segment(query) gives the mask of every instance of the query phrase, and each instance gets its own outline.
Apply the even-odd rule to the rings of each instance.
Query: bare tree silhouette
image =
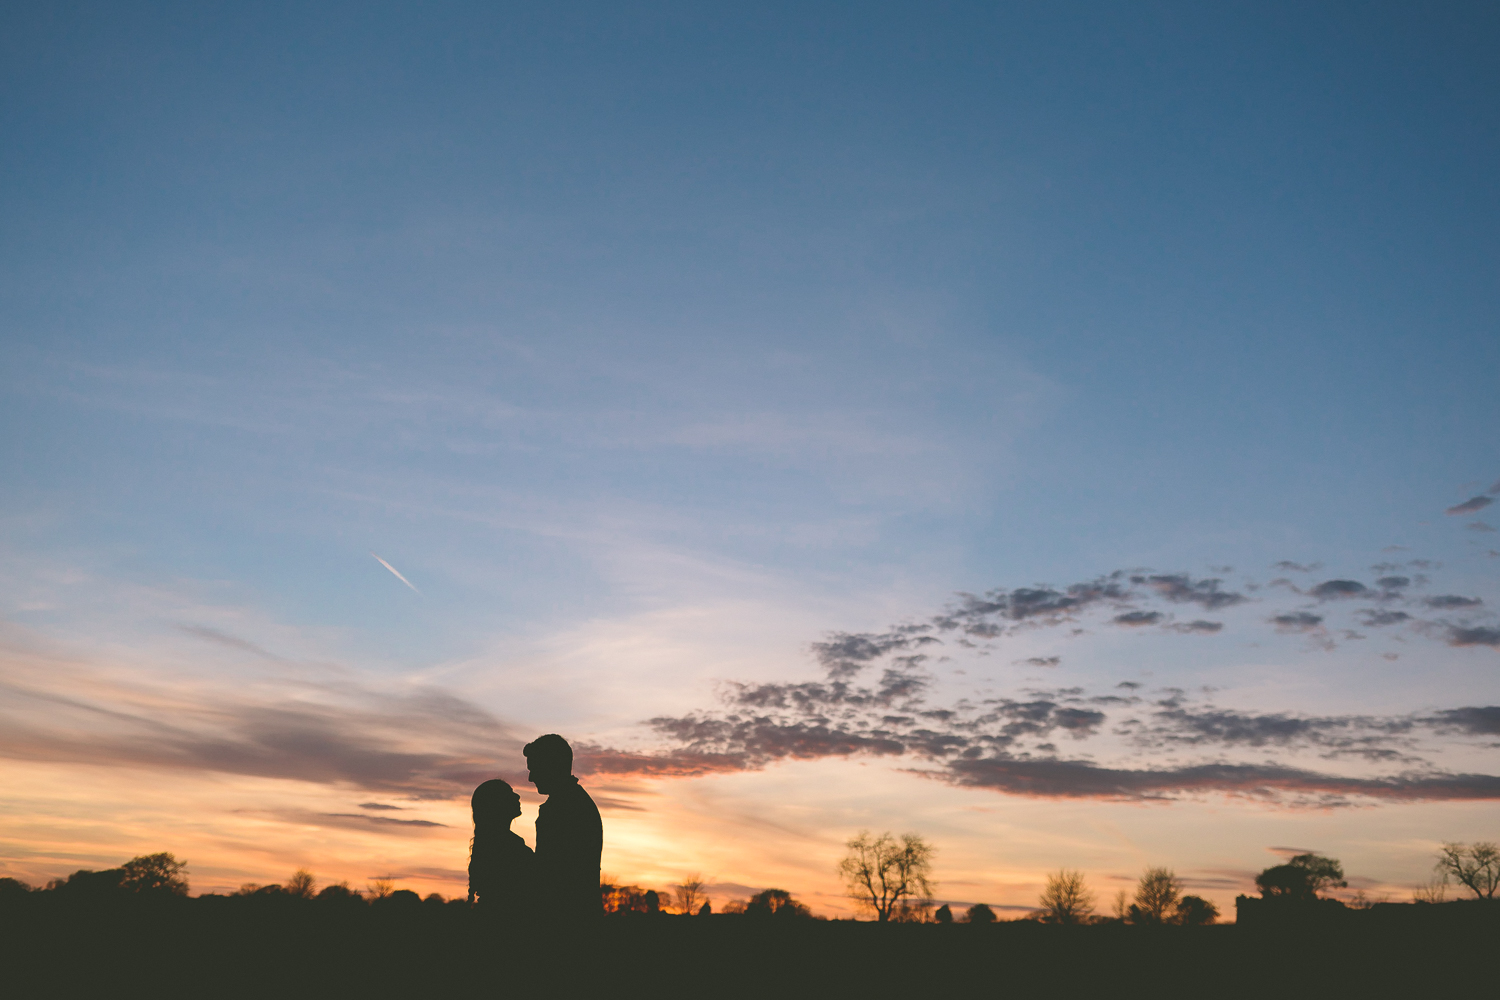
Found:
[[[314,898],[316,887],[316,880],[312,873],[304,868],[300,868],[283,884],[282,891],[287,894],[298,898],[309,899]]]
[[[1055,874],[1048,875],[1046,886],[1039,900],[1042,911],[1040,918],[1043,922],[1071,925],[1086,923],[1094,911],[1095,896],[1088,890],[1081,871],[1062,869]]]
[[[935,850],[916,834],[903,834],[899,840],[886,833],[874,838],[866,830],[847,842],[848,853],[837,867],[851,898],[874,912],[879,922],[888,922],[904,900],[927,900],[931,898],[933,884],[930,879],[931,863]]]
[[[1128,914],[1130,922],[1140,924],[1161,924],[1165,922],[1177,903],[1180,890],[1180,883],[1172,871],[1164,866],[1147,869],[1138,881],[1136,893]]]
[[[1477,899],[1491,900],[1500,886],[1500,847],[1490,842],[1476,842],[1470,845],[1459,843],[1446,843],[1441,846],[1435,868],[1444,875],[1452,878],[1475,893]]]
[[[678,912],[682,914],[696,914],[706,901],[705,888],[705,883],[700,874],[692,874],[674,887],[674,903]]]
[[[1436,874],[1427,881],[1419,885],[1413,890],[1412,899],[1413,903],[1441,903],[1445,901],[1448,882],[1447,874]]]

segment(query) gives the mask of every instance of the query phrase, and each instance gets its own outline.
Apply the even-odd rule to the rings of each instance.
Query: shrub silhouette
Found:
[[[0,899],[16,898],[27,895],[32,891],[32,887],[26,883],[11,877],[2,877],[0,881]]]
[[[96,898],[118,894],[124,869],[117,868],[100,871],[82,870],[74,872],[65,879],[52,880],[47,888],[67,898]]]
[[[1264,898],[1293,902],[1310,902],[1316,900],[1318,892],[1330,887],[1343,887],[1347,885],[1341,865],[1336,859],[1309,853],[1295,856],[1284,864],[1270,867],[1255,878],[1256,885]]]
[[[600,887],[603,911],[608,914],[648,913],[647,891],[635,885],[619,885],[610,880],[601,881]]]
[[[357,890],[352,890],[346,882],[329,885],[317,894],[316,898],[320,903],[341,904],[364,904],[364,898]]]
[[[998,918],[989,906],[981,902],[968,908],[965,914],[965,922],[973,924],[986,924],[995,923]]]
[[[1183,926],[1201,926],[1214,923],[1219,915],[1217,907],[1211,902],[1195,895],[1187,895],[1178,900],[1174,922]]]
[[[811,919],[811,911],[804,905],[794,899],[788,891],[773,888],[765,890],[752,897],[745,907],[744,912],[747,916],[766,918],[772,917],[782,919]]]
[[[187,863],[179,861],[171,853],[162,852],[154,854],[135,857],[121,867],[120,887],[124,890],[141,894],[187,896],[189,891],[189,883],[183,876]]]

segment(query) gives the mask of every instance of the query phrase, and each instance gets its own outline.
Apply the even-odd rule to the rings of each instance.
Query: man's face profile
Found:
[[[551,794],[557,782],[559,770],[554,763],[540,759],[528,759],[528,780],[534,784],[538,791],[543,794]]]

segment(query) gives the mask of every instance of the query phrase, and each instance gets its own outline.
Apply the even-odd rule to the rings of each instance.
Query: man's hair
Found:
[[[564,738],[556,734],[546,734],[527,744],[522,750],[528,761],[528,765],[539,764],[545,767],[559,767],[571,773],[573,758],[572,748]]]

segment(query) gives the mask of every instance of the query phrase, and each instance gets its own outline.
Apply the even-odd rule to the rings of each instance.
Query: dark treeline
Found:
[[[1037,920],[928,922],[817,920],[781,889],[760,893],[737,913],[709,913],[623,886],[611,887],[621,905],[589,929],[499,928],[464,900],[398,890],[379,880],[360,890],[341,885],[320,888],[303,872],[276,886],[246,885],[237,894],[189,896],[181,863],[160,853],[102,872],[80,872],[35,891],[10,879],[0,883],[0,937],[8,995],[21,996],[417,997],[450,993],[468,996],[755,996],[828,997],[985,992],[1074,996],[1142,990],[1236,996],[1342,996],[1427,990],[1434,980],[1488,974],[1490,944],[1500,926],[1500,906],[1487,900],[1338,907],[1348,919],[1321,921],[1248,920],[1242,908],[1240,926],[1120,920],[1065,924]],[[1270,888],[1254,902],[1281,913],[1330,911],[1326,899]]]

